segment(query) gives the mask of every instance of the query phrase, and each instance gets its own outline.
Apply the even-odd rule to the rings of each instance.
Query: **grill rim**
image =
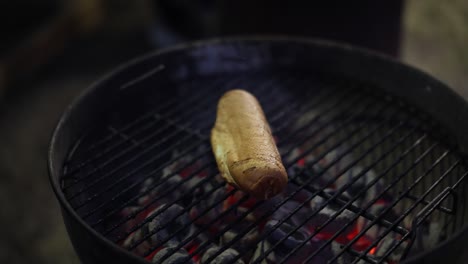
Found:
[[[74,115],[83,115],[83,104],[89,104],[88,100],[96,99],[98,90],[103,92],[101,88],[116,76],[121,74],[131,67],[160,56],[210,46],[248,43],[267,44],[275,43],[280,44],[297,44],[314,48],[330,49],[366,59],[375,64],[398,68],[399,71],[407,72],[410,77],[403,76],[403,78],[412,78],[418,81],[425,80],[431,88],[440,92],[454,100],[466,110],[459,116],[468,115],[468,103],[460,96],[439,80],[424,72],[386,55],[367,49],[321,39],[317,39],[283,36],[255,36],[253,37],[241,37],[219,38],[182,44],[148,53],[122,64],[93,83],[74,99],[61,115],[53,132],[49,145],[47,160],[47,164],[50,183],[62,209],[62,215],[70,237],[79,257],[84,260],[75,243],[70,229],[75,228],[66,217],[71,217],[76,223],[102,246],[117,254],[137,263],[149,263],[145,260],[122,248],[96,231],[78,215],[66,198],[60,183],[60,178],[63,173],[63,165],[67,157],[73,153],[76,141],[80,139],[83,131],[73,131],[73,122]],[[468,236],[468,226],[459,229],[456,233],[433,248],[414,255],[406,259],[401,263],[416,263],[448,247],[457,241],[463,241],[463,237]],[[461,150],[468,149],[468,141],[461,138],[457,144]],[[71,140],[63,137],[69,130],[80,136]],[[93,116],[100,116],[96,115],[87,115],[88,119]],[[411,104],[415,104],[414,100],[410,100]],[[402,97],[396,93],[396,97]],[[449,127],[452,134],[453,129]],[[388,93],[389,91],[381,89]]]

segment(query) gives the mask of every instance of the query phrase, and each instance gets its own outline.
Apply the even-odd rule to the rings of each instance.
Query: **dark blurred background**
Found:
[[[389,1],[294,1],[290,3],[274,0],[150,0],[40,0],[19,0],[0,2],[0,28],[2,34],[0,44],[0,205],[0,263],[79,263],[66,234],[57,203],[48,182],[46,164],[48,142],[55,124],[61,113],[75,96],[105,73],[131,58],[161,48],[198,39],[236,35],[275,34],[316,37],[335,40],[375,50],[398,58],[404,62],[424,70],[448,84],[459,94],[468,99],[468,2],[463,0]]]

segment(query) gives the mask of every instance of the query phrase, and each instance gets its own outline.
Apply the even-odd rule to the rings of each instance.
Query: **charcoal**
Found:
[[[266,215],[270,215],[276,210],[274,210],[277,205],[281,203],[283,199],[284,199],[282,195],[278,195],[266,200],[262,201],[252,212],[253,216],[257,219],[262,218]]]
[[[298,261],[302,263],[305,259],[308,259],[307,263],[322,264],[330,263],[329,262],[335,255],[339,253],[342,248],[342,245],[338,243],[333,241],[329,242],[330,241],[314,238],[310,240],[310,247],[308,252],[304,258]],[[339,257],[335,263],[351,263],[353,259],[346,251],[344,254]],[[309,260],[308,258],[313,254],[315,254]]]
[[[152,178],[148,178],[142,183],[142,187],[140,189],[140,193],[146,192],[147,191],[151,188],[152,190],[152,185],[154,184],[155,180]]]
[[[333,258],[334,254],[332,251],[331,247],[331,243],[330,243],[325,246],[318,252],[319,248],[327,242],[327,240],[323,240],[314,238],[310,240],[311,248],[308,255],[306,258],[310,257],[313,254],[315,254],[310,260],[308,263],[321,264],[326,264],[329,260]]]
[[[205,242],[210,240],[210,234],[207,232],[200,232],[200,230],[196,225],[192,224],[191,226],[190,233],[188,234],[192,235],[196,233],[198,234],[191,240],[191,243],[198,245]]]
[[[366,211],[375,216],[380,216],[387,208],[391,203],[393,198],[389,195],[385,193],[382,198],[378,200],[370,206]],[[379,225],[373,225],[366,233],[371,239],[375,239],[386,229]],[[383,219],[384,219],[390,222],[394,222],[399,216],[393,208],[383,215]],[[356,225],[357,225],[358,230],[361,230],[371,223],[371,221],[363,217],[359,217]]]
[[[292,250],[296,248],[300,247],[286,263],[297,263],[297,261],[304,259],[310,251],[311,247],[310,242],[306,240],[308,240],[308,234],[306,230],[302,227],[295,231],[289,236],[287,235],[297,227],[287,223],[280,224],[276,229],[275,226],[280,222],[276,220],[269,220],[266,224],[264,230],[266,232],[271,232],[266,239],[274,248],[274,253],[277,260],[281,259],[285,256]],[[279,242],[278,246],[276,244]],[[300,244],[304,243],[304,245]],[[284,240],[281,242],[279,241]]]
[[[366,231],[366,235],[370,237],[372,240],[377,238],[384,230],[385,232],[385,228],[377,224],[374,224],[370,229]],[[368,220],[367,218],[363,217],[360,216],[356,222],[356,226],[358,230],[361,230],[367,227],[367,225],[371,224],[372,221]],[[380,214],[381,210],[385,210],[386,205],[380,204],[374,204],[369,208],[369,212],[373,215],[377,216]]]
[[[336,263],[339,264],[343,264],[352,263],[355,257],[354,257],[349,253],[345,251],[337,258]],[[338,242],[332,241],[330,245],[331,251],[333,252],[333,256],[335,256],[339,254],[342,250],[344,246]]]
[[[225,190],[222,188],[219,189],[215,191],[208,197],[207,202],[205,205],[207,208],[212,206],[216,206],[213,208],[218,208],[218,209],[222,208],[225,194]]]
[[[246,234],[240,237],[232,246],[232,248],[244,254],[251,253],[252,250],[259,235],[257,228],[253,228]],[[247,230],[249,224],[245,222],[239,222],[221,236],[221,245],[227,244],[233,240],[238,236],[241,231]]]
[[[371,255],[366,255],[368,259],[370,259],[372,262],[377,263],[379,262],[379,259]],[[363,258],[361,259],[360,259],[355,263],[358,264],[368,264],[371,263]],[[390,264],[386,261],[383,261],[382,264]]]
[[[444,232],[443,234],[444,229],[442,225],[438,222],[437,221],[433,221],[429,223],[429,230],[426,234],[428,235],[424,237],[427,237],[425,245],[424,245],[426,249],[431,248],[435,246],[439,243],[442,237],[444,237]]]
[[[322,160],[321,161],[317,161],[315,157],[311,155],[309,155],[304,158],[306,170],[310,172],[313,175],[314,179],[313,183],[316,185],[318,184],[316,183],[320,183],[318,187],[323,188],[333,176],[330,173],[330,168],[326,171],[325,168],[328,164],[324,163],[322,158]]]
[[[161,211],[166,204],[163,204],[148,215],[150,217],[161,212],[161,213],[152,219],[149,223],[144,226],[148,233],[159,230],[149,238],[150,245],[155,245],[171,237],[170,241],[173,241],[177,243],[181,241],[192,234],[191,222],[190,218],[186,212],[182,213],[184,210],[180,205],[174,204],[170,206],[165,210]],[[174,235],[181,227],[183,230]],[[161,227],[165,226],[165,228]]]
[[[203,196],[205,192],[204,189],[204,183],[199,184],[202,180],[201,178],[194,176],[196,177],[186,178],[181,181],[183,182],[179,188],[175,190],[182,198],[180,201],[181,204],[185,206],[189,206],[194,201],[199,199],[199,197]]]
[[[194,264],[194,262],[190,257],[189,253],[184,249],[183,248],[179,249],[176,251],[171,255],[164,259],[163,259],[168,253],[173,251],[176,248],[172,247],[165,247],[153,256],[152,263],[171,264]]]
[[[368,185],[378,177],[372,170],[368,170],[362,175],[359,174],[363,171],[363,168],[359,166],[354,166],[347,171],[341,176],[337,179],[336,183],[336,187],[340,188],[352,180],[359,175],[359,178],[352,184],[347,188],[348,193],[353,197],[357,195]],[[383,191],[384,187],[384,182],[382,178],[367,188],[365,192],[358,197],[359,201],[364,202],[369,201],[373,199]]]
[[[394,239],[390,239],[386,237],[380,241],[377,247],[375,255],[378,256],[382,256],[387,253],[387,251],[391,249],[396,243],[396,240]]]
[[[223,185],[223,187],[219,187],[219,185],[213,180],[215,179],[211,179],[206,181],[201,185],[202,186],[196,189],[201,191],[198,192],[201,194],[205,194],[209,193],[213,191],[213,189],[225,189]],[[202,180],[205,178],[197,178]]]
[[[188,205],[194,202],[195,203],[202,199],[211,199],[211,198],[217,190],[213,190],[216,188],[223,189],[215,186],[213,181],[210,181],[200,177],[196,176],[185,181],[182,185],[180,189],[184,196],[184,200],[185,198]],[[220,196],[216,194],[217,196],[215,198]]]
[[[143,206],[147,205],[148,204],[153,200],[155,193],[150,193],[152,194],[149,194],[142,196],[139,198],[138,199],[138,205]]]
[[[142,209],[138,206],[129,206],[125,207],[125,208],[121,210],[121,214],[124,218],[129,216],[130,215],[131,215],[136,212],[137,212]]]
[[[315,196],[311,201],[310,206],[314,215],[314,217],[307,223],[313,227],[319,227],[323,226],[325,222],[333,216],[340,208],[340,206],[335,204],[333,201],[329,201],[319,196]],[[333,234],[340,230],[344,226],[353,219],[354,213],[350,211],[345,209],[321,230],[321,231],[329,234]],[[340,235],[345,236],[350,233],[353,229],[354,225],[349,225]],[[349,195],[345,192],[338,196],[344,199],[348,199]],[[330,189],[325,189],[324,191],[332,196],[334,194],[334,190]],[[318,212],[316,212],[323,204],[327,204],[324,208]]]
[[[326,182],[333,178],[339,175],[343,169],[351,163],[353,159],[351,155],[349,154],[344,155],[346,150],[349,148],[344,145],[340,145],[342,146],[329,150],[322,150],[326,152],[325,156],[320,159],[317,163],[319,171],[323,171],[324,168],[327,168],[326,173],[330,176],[325,178]],[[308,161],[306,159],[306,165],[310,166]]]
[[[145,205],[151,200],[151,198],[155,196],[156,194],[156,192],[152,189],[154,189],[155,179],[151,178],[147,178],[143,183],[141,188],[140,189],[140,194],[146,193],[146,194],[140,197],[137,201],[138,205],[144,206]],[[152,190],[150,191],[148,193],[148,190]]]
[[[412,246],[422,251],[423,250],[433,248],[440,241],[443,234],[443,226],[437,221],[431,221],[428,219],[422,222],[420,226],[417,227],[417,237],[415,240],[415,244]]]
[[[304,168],[301,166],[297,164],[290,165],[287,169],[288,176],[296,182],[302,183],[303,182],[307,180],[307,176],[304,176],[303,173],[302,174]]]
[[[171,175],[162,179],[163,182],[158,185],[155,189],[156,195],[160,195],[160,194],[168,192],[167,197],[171,197],[168,199],[170,199],[174,200],[179,198],[183,193],[181,192],[180,187],[182,185],[178,185],[184,180],[181,176],[176,174],[177,175]]]
[[[128,231],[129,230],[137,224],[141,222],[143,218],[144,211],[140,213],[141,209],[139,206],[127,206],[120,211],[120,215],[121,215],[123,220],[130,216],[136,213],[136,215],[129,219],[124,223],[123,228],[124,232]]]
[[[182,179],[179,175],[175,175],[171,175],[163,176],[160,180],[156,180],[152,178],[147,179],[144,183],[140,191],[141,193],[145,192],[150,188],[152,188],[150,192],[138,199],[138,204],[143,205],[147,204],[150,201],[155,199],[155,197],[158,197],[158,202],[165,203],[170,203],[175,200],[180,198],[184,192],[180,191],[178,187]]]
[[[286,189],[285,188],[284,195],[285,197],[289,197],[292,193],[299,189],[299,190],[295,195],[290,198],[293,200],[299,202],[303,202],[309,199],[313,196],[312,192],[311,192],[304,188],[300,188],[299,185],[295,184],[296,183],[289,182]]]
[[[129,249],[135,245],[137,243],[139,243],[133,251],[134,252],[139,255],[145,254],[150,248],[151,247],[147,241],[141,241],[141,240],[144,236],[144,231],[141,229],[139,229],[129,235],[124,241],[122,245],[125,248]]]
[[[320,189],[324,188],[332,177],[327,171],[325,171],[322,165],[318,163],[316,159],[313,155],[310,154],[301,159],[300,163],[296,163],[288,168],[288,174],[292,181],[289,185],[289,190],[285,193],[288,194],[301,187],[303,189],[292,199],[297,199],[301,202],[308,198],[298,198],[304,195],[308,194],[307,188],[302,186],[307,186],[312,187],[315,189]]]
[[[296,159],[301,155],[302,151],[297,147],[288,152],[290,153],[284,158],[284,162],[286,163],[290,163]],[[290,146],[286,146],[282,148],[280,152],[284,152],[290,149],[292,147]]]
[[[270,252],[267,256],[265,256],[266,252],[271,248],[271,244],[267,241],[263,240],[258,243],[250,262],[252,263],[261,259],[263,259],[258,263],[263,264],[277,263],[276,258],[274,252]]]
[[[300,206],[300,203],[295,201],[287,201],[280,207],[275,211],[271,218],[275,220],[282,220],[287,218],[295,210]],[[287,222],[292,224],[295,225],[301,225],[304,220],[309,216],[311,212],[309,208],[305,205],[304,205],[295,213],[291,216]]]
[[[226,222],[230,222],[243,221],[248,223],[252,223],[256,221],[257,217],[255,213],[255,210],[252,211],[249,207],[238,206],[233,210],[229,211],[225,216],[223,221]],[[225,207],[224,210],[228,210],[231,208],[229,207]],[[239,218],[240,216],[246,214],[244,218]]]
[[[280,248],[288,249],[292,249],[294,248],[307,239],[307,232],[304,228],[300,228],[289,236],[287,236],[289,232],[295,229],[295,226],[285,223],[280,224],[276,229],[275,226],[281,221],[275,220],[269,220],[265,226],[265,232],[271,232],[267,238],[270,243],[274,244],[284,238],[287,238],[280,244]]]
[[[164,175],[170,174],[176,171],[179,171],[189,166],[188,164],[192,164],[193,162],[193,156],[191,155],[181,155],[180,150],[176,149],[172,151],[172,158],[174,162],[167,166],[163,171],[165,174]]]
[[[200,183],[203,179],[199,177],[195,176],[193,177],[184,179],[183,181],[184,181],[180,188],[181,188],[180,192],[181,191],[185,193],[192,192],[190,193],[202,191],[203,189],[203,182],[201,185]]]
[[[237,251],[231,248],[226,249],[215,257],[209,263],[208,261],[208,260],[219,252],[220,248],[221,247],[213,246],[206,250],[201,259],[200,263],[203,264],[208,263],[214,264],[218,264],[229,263],[235,259],[239,254]],[[234,262],[234,264],[244,264],[244,262],[240,259],[239,259]]]
[[[400,241],[392,236],[387,236],[381,240],[378,244],[375,251],[374,258],[380,259],[394,246]],[[405,249],[408,245],[408,241],[404,241],[397,247],[395,249],[387,258],[386,260],[389,262],[399,262],[403,254]]]
[[[139,229],[129,235],[127,237],[124,241],[122,246],[126,248],[130,248],[136,241],[140,240],[142,236],[141,233],[141,229]]]
[[[205,225],[213,221],[218,218],[219,214],[221,214],[223,209],[223,198],[225,194],[225,190],[221,188],[212,193],[207,199],[201,200],[191,208],[189,213],[190,217],[194,220],[196,224],[201,225]],[[209,208],[210,208],[208,212],[204,212]],[[199,218],[195,220],[198,216]]]
[[[320,188],[324,186],[330,178],[329,174],[324,171],[320,166],[321,165],[316,164],[309,166],[304,167],[297,164],[293,164],[288,170],[288,174],[297,184],[302,185],[314,186],[316,188]]]

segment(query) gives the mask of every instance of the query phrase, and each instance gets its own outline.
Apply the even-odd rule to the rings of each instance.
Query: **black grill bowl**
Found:
[[[463,263],[467,257],[465,247],[468,240],[467,184],[465,178],[468,172],[466,154],[468,149],[468,106],[465,101],[440,82],[421,72],[387,57],[357,48],[323,41],[285,38],[250,38],[218,40],[189,44],[153,53],[126,64],[94,84],[72,103],[62,116],[53,134],[48,159],[51,185],[61,205],[64,221],[73,244],[83,263],[147,263],[143,258],[120,246],[121,242],[130,231],[122,227],[121,210],[134,204],[140,198],[141,187],[149,177],[162,183],[162,171],[175,159],[197,157],[208,164],[205,172],[211,179],[202,184],[218,184],[209,143],[209,132],[215,117],[217,100],[227,89],[244,88],[256,95],[263,107],[276,137],[286,166],[290,168],[290,182],[339,208],[362,218],[405,243],[404,263]],[[338,160],[348,159],[363,170],[373,170],[390,204],[394,202],[400,215],[393,217],[368,210],[348,201],[349,196],[328,192],[320,181],[302,183],[300,176],[304,171],[291,176],[295,162],[289,161],[294,147],[324,159],[327,153],[345,153]],[[424,223],[437,221],[443,231],[436,244],[428,248],[417,249]],[[380,263],[351,247],[342,251],[353,259],[375,263]],[[184,194],[176,203],[190,207],[192,203]],[[281,203],[296,197],[285,194],[275,202]],[[165,203],[175,202],[177,198],[166,198]],[[323,172],[322,176],[333,177],[333,173]],[[243,223],[236,214],[234,222]],[[314,122],[306,123],[307,116]],[[401,214],[403,221],[396,221]],[[197,201],[209,199],[210,195]]]

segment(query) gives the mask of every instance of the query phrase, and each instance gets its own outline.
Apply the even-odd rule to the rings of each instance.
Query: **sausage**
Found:
[[[269,126],[262,109],[256,98],[251,94],[243,90],[236,89],[226,92],[219,101],[217,108],[217,114],[215,124],[211,132],[211,143],[213,152],[221,175],[227,182],[250,194],[259,199],[267,199],[272,197],[281,192],[287,185],[288,178]]]

